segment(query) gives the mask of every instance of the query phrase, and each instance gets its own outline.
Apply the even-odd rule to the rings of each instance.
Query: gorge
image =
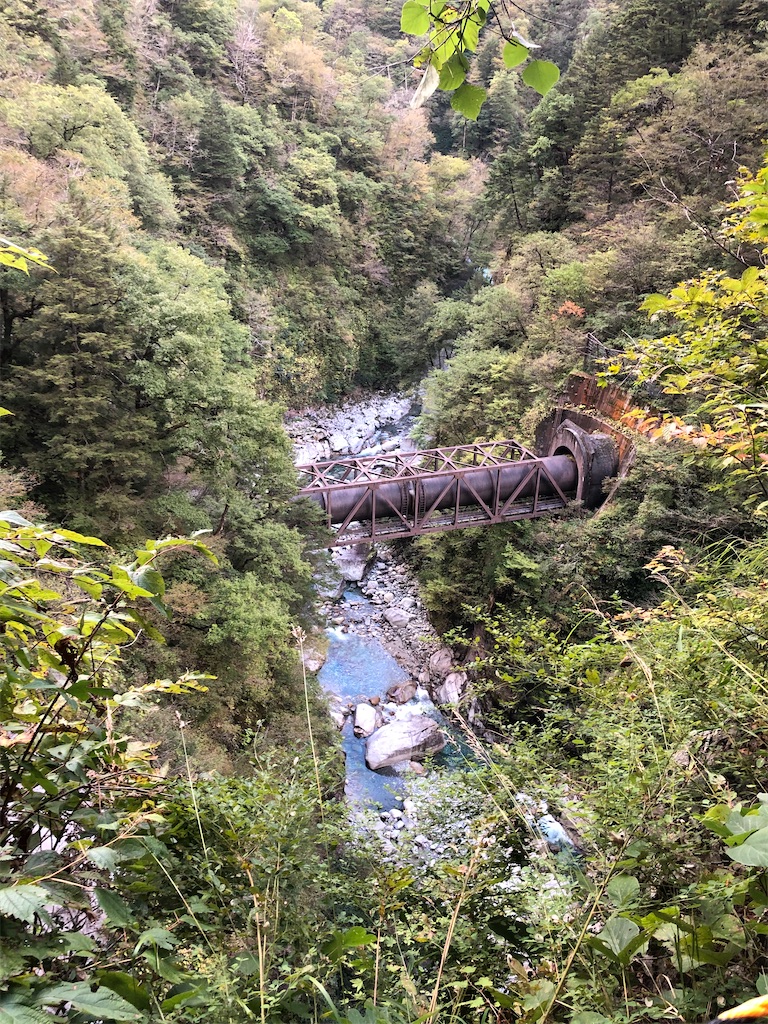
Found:
[[[766,991],[768,473],[767,24],[756,0],[556,0],[439,2],[364,0],[6,0],[0,17],[0,1024],[121,1021],[193,1024],[639,1024],[709,1020],[721,1008]],[[336,463],[313,475],[354,472],[343,500],[327,475],[318,501],[303,499],[291,439],[300,436],[300,464]],[[376,534],[376,557],[339,546],[330,569],[328,520],[342,542]]]

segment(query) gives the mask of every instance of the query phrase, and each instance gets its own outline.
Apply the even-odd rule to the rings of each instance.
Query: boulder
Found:
[[[403,683],[397,684],[390,687],[387,692],[388,697],[397,704],[404,704],[409,702],[416,695],[417,689],[416,683],[410,681]]]
[[[457,672],[453,672],[446,676],[442,684],[435,687],[434,694],[435,703],[443,705],[458,705],[466,691],[467,678],[467,673],[461,671]]]
[[[400,630],[405,629],[409,624],[411,617],[409,613],[401,608],[394,607],[388,609],[383,613],[384,617],[393,629]]]
[[[327,650],[310,640],[305,645],[303,651],[303,663],[304,667],[308,673],[318,673],[325,663],[327,656]]]
[[[345,452],[350,446],[349,440],[342,434],[337,432],[330,437],[330,444],[331,452],[335,454]]]
[[[419,761],[442,750],[446,744],[446,739],[436,722],[430,718],[419,716],[398,721],[394,721],[370,736],[367,742],[365,756],[368,767],[373,770],[407,761]]]
[[[343,728],[346,720],[346,716],[340,711],[333,710],[330,712],[330,716],[336,727],[340,732]]]
[[[377,709],[368,703],[362,703],[357,705],[355,710],[354,725],[354,735],[360,737],[368,737],[377,729]]]
[[[338,569],[345,581],[358,583],[362,581],[369,566],[372,556],[372,550],[369,544],[356,544],[343,548],[337,549],[333,552],[333,557]]]
[[[453,653],[450,648],[446,647],[435,652],[430,656],[429,663],[429,672],[432,677],[443,678],[450,673],[453,666]]]

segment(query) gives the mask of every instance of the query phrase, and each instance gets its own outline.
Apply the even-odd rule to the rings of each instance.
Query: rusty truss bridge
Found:
[[[576,500],[591,508],[601,504],[603,479],[616,475],[619,457],[613,439],[603,433],[590,433],[566,419],[555,433],[547,456],[538,456],[515,441],[506,441],[328,460],[297,467],[305,482],[299,495],[318,503],[324,511],[328,528],[334,532],[333,546],[406,538],[462,528],[492,525],[556,513]]]

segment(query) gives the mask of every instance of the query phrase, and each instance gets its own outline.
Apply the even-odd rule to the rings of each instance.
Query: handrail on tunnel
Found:
[[[537,456],[515,440],[330,460],[297,467],[308,481],[298,494],[319,504],[325,513],[328,529],[336,528],[332,546],[416,536],[473,526],[490,525],[549,514],[562,510],[573,500],[592,508],[601,503],[603,479],[616,475],[619,456],[614,441],[606,434],[588,433],[567,419],[558,427],[547,456]]]

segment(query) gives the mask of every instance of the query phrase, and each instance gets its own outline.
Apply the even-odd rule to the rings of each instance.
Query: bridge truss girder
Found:
[[[418,536],[473,526],[485,526],[555,513],[581,497],[583,473],[569,442],[556,453],[542,459],[514,440],[431,449],[423,451],[337,459],[298,467],[307,481],[300,494],[322,505],[328,528],[337,528],[331,544],[337,546]]]

